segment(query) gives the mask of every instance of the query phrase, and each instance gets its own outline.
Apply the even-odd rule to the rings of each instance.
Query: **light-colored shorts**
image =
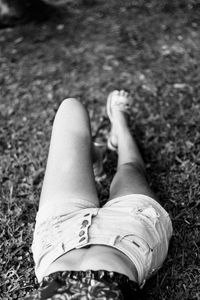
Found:
[[[161,267],[168,251],[169,241],[172,234],[172,224],[169,215],[161,205],[153,199],[147,196],[139,194],[126,195],[109,201],[101,208],[97,207],[89,201],[82,199],[68,199],[65,201],[53,204],[52,206],[44,204],[39,210],[36,217],[36,223],[32,248],[35,265],[35,272],[39,282],[42,280],[49,265],[60,256],[73,249],[81,248],[88,245],[95,244],[107,245],[115,248],[121,251],[131,259],[136,267],[138,272],[138,283],[141,285],[155,272]]]

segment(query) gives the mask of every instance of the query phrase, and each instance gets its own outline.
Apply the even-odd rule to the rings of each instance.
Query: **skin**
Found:
[[[40,208],[45,203],[60,202],[64,197],[68,202],[71,197],[80,197],[98,205],[98,200],[93,171],[93,166],[94,150],[91,137],[90,121],[87,112],[82,104],[75,99],[71,98],[63,101],[56,115],[54,122],[47,164],[40,201]],[[110,187],[110,196],[108,201],[116,197],[134,194],[144,194],[151,197],[154,197],[145,177],[145,168],[144,163],[136,143],[129,130],[127,120],[127,114],[113,107],[111,110],[112,114],[110,138],[111,144],[117,147],[118,155],[118,168]],[[110,271],[115,271],[126,275],[132,280],[137,281],[137,272],[134,265],[127,256],[118,250],[108,246],[100,245],[91,245],[80,249],[74,249],[64,254],[51,264],[46,271],[46,275],[57,271],[72,270],[86,270],[90,269],[97,270],[102,269]],[[127,97],[127,93],[123,91],[116,91],[111,94],[114,97]]]

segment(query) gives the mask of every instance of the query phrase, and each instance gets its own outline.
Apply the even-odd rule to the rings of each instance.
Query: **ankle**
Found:
[[[113,129],[115,134],[118,140],[119,139],[122,137],[129,136],[131,135],[131,134],[129,126],[128,128],[128,124],[127,120],[123,120],[122,122],[117,122],[113,124]]]
[[[126,112],[124,112],[117,110],[113,110],[113,125],[116,125],[114,124],[121,126],[119,125],[124,126],[128,126],[128,116]]]
[[[110,138],[111,145],[115,147],[117,149],[119,146],[119,144],[124,142],[124,140],[129,140],[131,138],[131,134],[130,130],[125,122],[123,125],[122,123],[117,123],[115,126],[114,123],[111,131]]]

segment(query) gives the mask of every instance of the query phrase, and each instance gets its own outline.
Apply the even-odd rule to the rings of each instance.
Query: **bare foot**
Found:
[[[115,90],[108,96],[107,105],[107,113],[111,123],[111,128],[110,135],[108,139],[108,145],[109,149],[115,151],[117,150],[118,140],[118,133],[126,127],[127,129],[128,123],[128,115],[130,112],[130,108],[131,100],[128,96],[128,94],[126,91],[122,90],[119,91]]]

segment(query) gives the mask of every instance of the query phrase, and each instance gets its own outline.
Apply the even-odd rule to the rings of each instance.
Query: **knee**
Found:
[[[59,115],[63,116],[66,118],[68,118],[77,122],[78,121],[88,122],[89,117],[88,114],[88,113],[85,107],[80,101],[75,98],[68,98],[63,100],[58,109],[56,116]]]
[[[84,106],[78,99],[74,98],[67,98],[63,100],[60,105],[58,109],[59,113],[60,111],[65,113],[69,112],[78,113],[82,113],[86,111],[85,107]]]
[[[54,124],[59,123],[66,127],[68,130],[72,130],[73,132],[78,133],[85,136],[90,136],[90,131],[91,133],[90,126],[90,122],[88,113],[86,109],[82,103],[78,100],[74,98],[68,98],[63,100],[59,107],[54,120]]]

